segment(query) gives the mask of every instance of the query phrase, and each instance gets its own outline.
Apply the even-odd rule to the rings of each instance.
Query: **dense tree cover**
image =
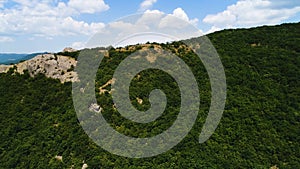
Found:
[[[99,147],[89,139],[79,124],[72,103],[70,83],[61,84],[56,80],[46,78],[42,75],[32,78],[26,73],[22,75],[12,75],[12,71],[6,74],[0,74],[0,123],[1,127],[0,158],[0,168],[72,168],[81,168],[83,163],[87,163],[90,168],[269,168],[276,165],[280,168],[300,168],[300,162],[300,94],[300,50],[300,23],[277,26],[246,29],[221,31],[208,35],[219,53],[225,69],[227,81],[227,100],[225,110],[218,128],[209,140],[202,144],[198,144],[198,137],[210,106],[210,94],[211,90],[207,73],[201,62],[194,53],[180,48],[183,44],[179,42],[160,44],[164,49],[172,51],[182,58],[190,67],[197,79],[201,100],[199,115],[196,123],[191,131],[185,139],[172,149],[156,157],[140,159],[132,159],[113,155]],[[113,106],[111,95],[107,92],[99,95],[99,88],[112,78],[115,69],[122,60],[141,47],[137,47],[132,50],[109,49],[109,57],[104,58],[97,73],[96,85],[97,101],[104,109],[103,114],[106,120],[119,132],[129,136],[138,137],[148,137],[160,133],[169,127],[174,121],[179,110],[180,92],[176,83],[172,77],[160,70],[152,69],[144,71],[135,77],[130,86],[130,97],[134,106],[140,110],[146,110],[150,107],[148,96],[153,89],[159,88],[164,91],[168,99],[167,108],[163,115],[154,122],[142,124],[132,122],[122,117]],[[56,155],[63,157],[62,161],[55,159]],[[143,104],[139,104],[137,98],[143,99]],[[77,58],[78,54],[73,53],[72,56]],[[110,91],[110,84],[105,88]]]
[[[60,55],[67,56],[77,59],[80,53],[80,51],[76,51],[72,52],[65,51],[63,52],[59,52],[54,55]]]

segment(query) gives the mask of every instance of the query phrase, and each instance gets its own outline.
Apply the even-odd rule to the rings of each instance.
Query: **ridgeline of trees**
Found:
[[[0,168],[72,168],[81,168],[84,162],[91,168],[135,168],[139,169],[148,168],[269,168],[273,166],[292,169],[300,168],[300,72],[300,23],[276,26],[234,30],[226,30],[207,35],[220,55],[225,70],[227,83],[227,99],[224,114],[218,127],[210,139],[202,144],[198,144],[198,138],[210,105],[211,90],[207,73],[201,62],[193,52],[184,50],[182,42],[176,42],[165,44],[156,44],[179,55],[190,67],[197,79],[201,100],[199,116],[192,130],[177,146],[163,154],[151,158],[133,159],[113,155],[96,145],[84,132],[77,119],[71,98],[72,83],[61,84],[58,80],[49,79],[41,74],[34,78],[30,77],[27,72],[23,75],[15,74],[11,71],[5,74],[0,74]],[[119,132],[129,136],[138,137],[149,137],[158,134],[170,127],[175,120],[180,108],[180,92],[176,83],[172,77],[161,71],[152,69],[141,72],[140,77],[133,80],[130,87],[130,97],[134,106],[140,110],[147,110],[150,106],[148,95],[153,89],[159,88],[165,92],[168,100],[167,108],[163,115],[154,122],[146,124],[134,123],[122,117],[113,106],[111,95],[107,92],[99,95],[99,88],[112,78],[114,71],[122,60],[131,53],[141,48],[137,46],[133,50],[109,49],[109,57],[104,58],[97,73],[96,85],[97,101],[103,108],[103,114],[106,120]],[[77,58],[80,53],[68,53],[69,56]],[[144,103],[140,104],[136,98],[142,99]],[[62,155],[62,160],[55,158]],[[110,85],[105,88],[110,91]]]

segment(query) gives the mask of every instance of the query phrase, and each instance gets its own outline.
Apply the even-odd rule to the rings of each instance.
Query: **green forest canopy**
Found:
[[[151,158],[133,159],[113,155],[99,147],[85,134],[78,122],[71,98],[72,83],[66,83],[62,84],[57,80],[50,79],[41,74],[32,79],[27,72],[23,75],[10,73],[0,75],[0,122],[1,128],[0,141],[0,168],[72,168],[81,168],[84,162],[91,168],[237,168],[269,168],[275,165],[279,168],[300,168],[300,77],[300,23],[276,26],[233,30],[226,30],[207,35],[219,53],[225,69],[227,84],[227,100],[225,110],[218,128],[209,140],[202,144],[198,144],[198,138],[209,108],[211,90],[207,73],[199,60],[195,60],[195,54],[182,50],[177,50],[183,43],[177,42],[162,44],[151,44],[161,46],[174,52],[188,64],[198,80],[201,102],[199,114],[196,124],[185,139],[172,149],[163,154]],[[134,123],[121,117],[119,113],[114,109],[110,93],[97,94],[97,101],[104,109],[103,114],[106,120],[118,131],[126,135],[137,137],[148,137],[160,133],[169,127],[175,119],[179,109],[180,95],[176,83],[168,74],[157,70],[150,70],[141,72],[141,79],[132,81],[130,97],[134,105],[140,110],[147,110],[150,106],[147,93],[158,87],[166,93],[168,100],[168,109],[155,123],[143,124]],[[98,70],[96,82],[96,91],[110,79],[118,64],[127,56],[134,51],[111,48],[109,52],[110,57],[105,57]],[[69,53],[65,55],[77,58],[79,53]],[[143,99],[143,104],[138,104],[136,97]],[[63,157],[62,161],[55,159],[57,155]],[[133,49],[138,50],[139,45]],[[109,90],[110,86],[105,89]]]

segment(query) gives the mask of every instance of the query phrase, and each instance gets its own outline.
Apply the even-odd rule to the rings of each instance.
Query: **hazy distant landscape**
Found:
[[[4,64],[7,65],[19,63],[21,61],[28,60],[38,55],[43,54],[45,53],[39,53],[25,54],[8,53],[0,53],[0,64]],[[46,53],[48,52],[44,52]]]

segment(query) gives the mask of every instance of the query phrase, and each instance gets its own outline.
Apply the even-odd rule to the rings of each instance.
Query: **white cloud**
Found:
[[[150,30],[155,30],[164,31],[164,33],[171,33],[175,28],[177,31],[180,29],[186,28],[196,24],[198,20],[197,18],[193,19],[190,19],[183,9],[179,8],[177,8],[173,10],[172,14],[165,14],[164,12],[157,10],[147,10],[136,20],[132,23],[123,22],[115,22],[111,24],[110,23],[111,28],[120,28],[127,31],[123,31],[127,33],[131,33],[143,31],[146,32]]]
[[[201,35],[201,32],[191,25],[197,23],[198,19],[190,19],[183,9],[179,8],[175,9],[170,15],[158,10],[145,10],[144,13],[133,17],[132,21],[124,20],[107,24],[96,22],[90,23],[76,19],[83,13],[92,13],[99,12],[109,9],[108,5],[104,4],[104,0],[93,0],[89,1],[77,0],[79,1],[72,0],[65,2],[58,0],[12,0],[17,4],[0,11],[0,35],[6,36],[0,38],[1,42],[7,42],[15,40],[9,37],[13,35],[32,41],[40,41],[45,40],[45,44],[39,44],[38,46],[26,45],[32,50],[36,50],[42,48],[51,48],[47,46],[59,46],[60,49],[62,45],[71,46],[78,49],[87,46],[85,42],[79,42],[98,32],[102,36],[98,36],[96,41],[104,42],[101,44],[97,43],[97,46],[105,46],[105,44],[113,45],[119,41],[127,39],[119,43],[125,44],[128,43],[134,44],[149,41],[163,42],[184,39]],[[151,1],[151,5],[157,1]],[[18,43],[19,38],[14,41]],[[80,1],[84,2],[79,5]],[[54,42],[56,44],[50,44]],[[146,2],[143,6],[145,7]]]
[[[222,29],[215,26],[212,26],[208,31],[204,33],[205,35],[211,33],[218,31],[219,31]]]
[[[70,46],[74,49],[78,49],[76,50],[84,49],[86,47],[86,43],[84,42],[75,42]]]
[[[138,19],[137,24],[142,25],[147,25],[148,23],[159,24],[159,23],[164,15],[165,15],[162,11],[156,10],[146,10],[140,18]]]
[[[23,6],[32,6],[36,4],[37,2],[33,0],[34,1],[26,0],[12,0],[15,2]]]
[[[0,8],[3,8],[4,6],[4,2],[5,4],[6,0],[0,0]]]
[[[144,11],[151,8],[153,5],[153,4],[157,2],[157,0],[144,0],[140,5],[139,11]]]
[[[77,10],[81,13],[88,13],[92,14],[93,13],[105,11],[109,9],[109,6],[102,0],[71,0],[68,2],[68,6]]]
[[[207,15],[203,20],[203,22],[211,24],[220,25],[224,25],[228,26],[234,24],[236,22],[237,16],[233,14],[229,11],[225,10],[227,11],[224,11],[215,15]]]
[[[17,4],[17,5],[7,9],[0,11],[0,34],[21,34],[26,35],[30,34],[36,36],[41,36],[45,37],[50,38],[54,36],[85,35],[92,35],[103,28],[106,25],[102,23],[87,23],[83,21],[78,21],[74,19],[78,14],[83,13],[87,13],[100,12],[107,9],[109,7],[101,0],[93,0],[89,1],[89,6],[84,3],[82,4],[81,8],[76,8],[76,3],[81,1],[70,0],[67,4],[63,2],[59,2],[54,6],[53,1],[49,0],[45,0],[41,1],[37,0],[14,0]],[[97,6],[89,8],[91,4]]]
[[[176,8],[173,12],[173,16],[177,17],[185,21],[189,21],[189,19],[187,15],[183,9],[181,8]]]
[[[151,42],[163,42],[179,40],[186,39],[193,37],[197,37],[203,35],[197,28],[193,26],[197,21],[197,19],[190,19],[182,8],[176,8],[172,14],[166,14],[158,10],[147,10],[142,14],[127,17],[119,21],[114,22],[109,24],[104,28],[102,32],[93,37],[89,43],[88,42],[88,47],[103,46],[107,46],[111,45],[116,46],[122,46],[130,44],[144,43],[148,41]]]
[[[228,6],[226,10],[217,14],[207,15],[203,20],[204,23],[207,23],[220,28],[249,27],[263,25],[269,25],[278,24],[287,19],[295,15],[300,12],[300,3],[295,6],[289,5],[295,1],[291,0],[287,0],[284,4],[283,2],[278,0],[240,0],[235,4]],[[297,4],[296,2],[292,4]]]
[[[11,37],[1,36],[0,37],[0,41],[1,43],[6,42],[13,42],[14,41]]]
[[[189,19],[188,15],[185,12],[182,8],[176,8],[173,12],[172,14],[169,14],[161,20],[160,27],[185,27],[187,23],[188,24],[193,24],[195,27],[198,21],[198,19],[197,18],[193,19]],[[184,21],[185,22],[178,22],[178,21],[177,17],[178,18]]]

